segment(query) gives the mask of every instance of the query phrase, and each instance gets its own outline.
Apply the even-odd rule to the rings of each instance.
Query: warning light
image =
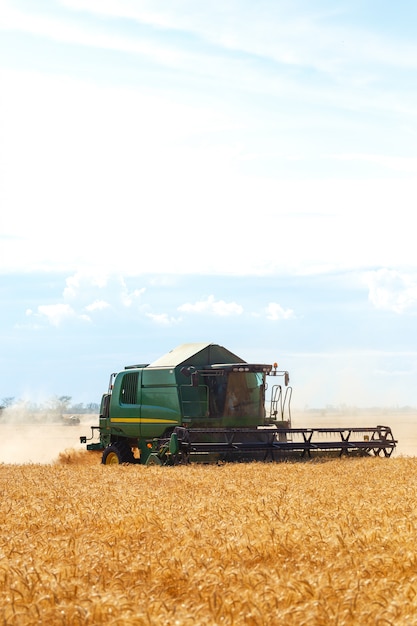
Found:
[[[278,365],[275,361],[273,365],[273,366],[275,370],[277,369]]]

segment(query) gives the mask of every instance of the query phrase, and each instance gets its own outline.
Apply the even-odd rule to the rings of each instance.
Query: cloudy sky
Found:
[[[417,42],[415,36],[417,4],[411,1],[315,0],[79,0],[0,0],[0,297],[0,397],[37,399],[68,394],[77,402],[97,402],[107,386],[109,374],[131,363],[150,362],[182,342],[209,341],[222,344],[248,361],[273,362],[290,371],[295,405],[315,407],[341,403],[365,406],[417,406],[417,272],[415,219],[417,166]]]

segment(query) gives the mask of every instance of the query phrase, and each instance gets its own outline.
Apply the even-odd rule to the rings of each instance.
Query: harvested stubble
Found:
[[[95,625],[163,624],[176,625],[349,625],[408,625],[417,623],[417,555],[415,544],[417,533],[417,459],[344,459],[312,463],[201,465],[171,467],[101,466],[94,453],[63,454],[56,465],[0,465],[1,501],[0,583],[0,623],[19,626],[32,624]]]

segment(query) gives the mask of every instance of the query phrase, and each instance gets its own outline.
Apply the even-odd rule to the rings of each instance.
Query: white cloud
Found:
[[[374,307],[381,310],[388,310],[396,313],[401,314],[409,310],[415,310],[417,307],[417,277],[396,271],[383,268],[376,271],[367,273],[365,279],[369,289],[369,300]]]
[[[290,319],[294,317],[294,311],[291,309],[284,309],[280,304],[276,303],[269,303],[266,309],[266,314],[267,318],[271,320],[275,320]]]
[[[417,158],[411,157],[407,157],[393,156],[381,154],[353,153],[347,153],[345,154],[338,154],[331,157],[337,160],[348,161],[357,161],[377,164],[397,172],[417,174]]]
[[[306,8],[292,11],[290,6],[280,9],[270,2],[262,2],[263,10],[244,3],[237,13],[233,5],[225,6],[224,2],[195,7],[195,3],[149,2],[111,1],[83,0],[62,0],[61,5],[75,12],[62,12],[61,17],[49,17],[40,13],[25,13],[4,4],[2,27],[34,33],[40,36],[77,45],[120,51],[141,56],[168,68],[208,76],[219,81],[239,83],[242,88],[249,86],[260,93],[286,94],[312,102],[325,101],[350,109],[358,110],[358,104],[373,111],[377,108],[413,111],[413,103],[407,103],[407,98],[393,97],[391,92],[374,94],[375,76],[388,66],[410,68],[416,68],[416,47],[413,41],[390,40],[377,34],[332,20],[332,12],[319,12]],[[83,21],[83,12],[114,18],[123,18],[152,26],[149,33],[142,32],[140,38],[115,30],[110,20]],[[207,51],[205,46],[184,46],[179,38],[171,45],[157,32],[161,30],[175,30],[211,44],[215,49]],[[319,88],[309,80],[301,83],[294,79],[293,66],[309,72],[316,71]],[[268,62],[257,72],[257,64]],[[252,62],[248,64],[248,55],[252,55]],[[230,50],[239,54],[230,55]],[[345,45],[350,41],[356,45]]]
[[[120,280],[122,286],[121,299],[123,306],[127,307],[131,307],[134,302],[140,299],[142,295],[146,292],[146,288],[134,289],[133,291],[129,292],[126,286],[125,282],[122,277]]]
[[[171,326],[177,324],[181,322],[181,318],[176,318],[168,316],[169,315],[165,313],[159,314],[146,313],[146,316],[152,320],[155,323],[162,326]]]
[[[71,276],[66,279],[66,287],[64,288],[63,295],[64,299],[71,299],[75,298],[79,289],[80,283],[80,274],[78,273],[72,276]]]
[[[103,310],[107,308],[110,306],[108,302],[101,300],[97,300],[85,307],[87,311],[92,312],[92,311]]]
[[[195,44],[191,55],[179,54],[165,60],[164,37],[151,45],[162,46],[160,63],[173,63],[195,76],[204,57],[205,74],[235,81],[248,93],[286,94],[281,116],[245,102],[232,108],[223,102],[221,80],[209,105],[199,101],[193,90],[161,92],[151,84],[128,87],[27,71],[2,70],[0,80],[5,97],[0,100],[0,117],[7,122],[2,130],[3,171],[2,228],[5,237],[0,248],[0,272],[70,271],[63,300],[72,302],[85,287],[84,306],[103,297],[87,288],[89,279],[77,274],[78,267],[102,278],[97,287],[104,286],[110,276],[147,273],[256,275],[293,272],[306,273],[380,265],[398,267],[414,261],[413,229],[405,227],[414,211],[416,160],[401,157],[343,152],[340,159],[364,158],[410,175],[410,180],[354,180],[330,178],[323,169],[315,180],[305,178],[314,140],[309,134],[313,125],[310,108],[292,116],[292,101],[311,103],[309,95],[326,106],[337,92],[343,112],[345,93],[312,81],[296,80],[286,74],[231,56],[223,47],[237,48],[289,63],[305,63],[309,55],[296,44],[307,32],[323,59],[338,35],[327,35],[331,39],[314,38],[322,18],[309,14],[298,17],[295,10],[263,4],[274,12],[265,38],[263,27],[270,13],[256,10],[247,2],[236,17],[233,4],[216,3],[191,10],[191,3],[68,0],[60,4],[77,11],[70,15],[63,10],[59,19],[19,12],[3,2],[3,24],[60,40],[103,47],[131,46],[130,37],[114,37],[124,20],[87,20],[78,28],[84,10],[114,16],[131,17],[143,22],[199,34],[218,43],[216,50]],[[306,162],[299,172],[285,180],[270,151],[284,155],[292,152]],[[284,137],[287,121],[292,129],[301,121],[307,132],[307,143]],[[179,255],[177,235],[180,214],[187,223],[187,247]],[[121,295],[124,305],[131,306],[144,292],[134,289]],[[202,236],[223,254],[201,255]],[[283,131],[265,143],[252,138],[275,131],[280,123]],[[277,22],[288,40],[280,43],[273,32]],[[140,214],[140,258],[138,262],[138,230],[128,226],[137,222]],[[327,108],[316,114],[327,129]],[[374,96],[366,99],[369,107],[383,100]],[[195,219],[196,211],[205,218],[203,236],[200,219]],[[355,110],[360,112],[363,101],[355,101]],[[158,247],[150,235],[158,231]],[[175,46],[182,47],[183,38],[177,37]],[[221,31],[212,28],[213,23],[221,23]],[[244,254],[236,254],[235,240]],[[373,40],[372,55],[379,56]],[[314,154],[314,168],[321,161]]]
[[[113,302],[113,306],[117,306],[121,303],[123,307],[129,308],[142,297],[147,288],[137,288],[129,291],[124,278],[117,275],[113,276],[88,270],[87,268],[72,275],[66,278],[66,285],[63,292],[63,299],[71,302],[81,307],[84,303],[84,308],[89,311],[100,310],[111,306],[109,299]],[[97,297],[91,302],[93,294],[97,293]],[[103,299],[102,294],[106,294],[106,299]]]
[[[79,271],[66,278],[61,300],[55,304],[38,305],[35,310],[29,307],[26,311],[26,316],[38,321],[45,320],[56,327],[71,320],[82,320],[90,322],[94,321],[94,315],[111,307],[113,313],[130,316],[124,311],[130,309],[139,301],[146,290],[145,288],[128,289],[125,279],[119,275],[104,278],[101,274],[96,274],[85,271]],[[143,315],[147,305],[136,306],[132,314],[135,315],[138,311]]]
[[[235,3],[226,3],[222,0],[196,5],[195,0],[176,2],[169,0],[143,0],[139,3],[135,0],[59,0],[62,5],[75,11],[85,11],[111,17],[123,17],[166,30],[171,29],[190,33],[223,47],[271,59],[283,64],[313,67],[317,70],[335,73],[351,63],[357,64],[358,73],[355,80],[370,81],[375,75],[364,68],[367,60],[377,64],[416,67],[415,45],[413,41],[401,40],[380,36],[376,29],[371,30],[354,24],[353,20],[346,21],[344,16],[354,17],[355,12],[342,7],[319,10],[308,3],[289,3],[285,8],[279,3],[264,0],[257,3],[241,2],[237,12]]]
[[[183,55],[177,50],[167,45],[153,43],[151,40],[143,38],[133,38],[115,34],[105,28],[105,23],[101,23],[101,27],[97,28],[87,27],[79,20],[69,18],[67,13],[65,19],[58,17],[51,17],[41,13],[19,11],[3,2],[0,11],[1,22],[3,30],[19,30],[57,41],[69,43],[77,45],[128,52],[148,56],[167,65],[178,64],[179,60]]]
[[[66,278],[66,285],[63,291],[63,298],[66,300],[73,300],[82,297],[87,291],[90,295],[92,290],[103,289],[108,284],[108,276],[101,273],[92,272],[88,268],[78,271]]]
[[[70,305],[62,303],[51,305],[41,305],[37,307],[38,315],[44,317],[48,320],[50,324],[57,327],[61,325],[65,321],[78,318],[86,321],[90,321],[90,318],[86,315],[77,315],[73,308]]]
[[[235,302],[230,302],[228,303],[222,300],[215,300],[214,296],[211,295],[205,300],[198,301],[194,303],[186,303],[178,307],[179,311],[188,313],[207,314],[218,316],[226,316],[241,315],[243,312],[243,307]]]

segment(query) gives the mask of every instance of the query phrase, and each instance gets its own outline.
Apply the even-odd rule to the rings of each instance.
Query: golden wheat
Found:
[[[417,458],[345,459],[310,463],[198,465],[170,467],[102,466],[94,453],[66,451],[55,465],[0,465],[1,502],[0,577],[0,622],[14,626],[38,624],[87,625],[262,625],[409,625],[417,622],[417,494]]]

